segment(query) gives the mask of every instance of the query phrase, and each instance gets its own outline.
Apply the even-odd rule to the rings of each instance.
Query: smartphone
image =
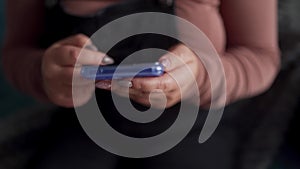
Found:
[[[102,80],[121,79],[125,78],[142,77],[156,77],[161,76],[164,72],[164,66],[158,62],[154,62],[156,63],[148,63],[132,64],[128,65],[112,66],[83,66],[80,73],[85,78],[89,79]]]

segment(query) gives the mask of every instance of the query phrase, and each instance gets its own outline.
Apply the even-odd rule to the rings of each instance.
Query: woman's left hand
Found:
[[[170,52],[162,56],[159,60],[165,67],[165,72],[162,76],[158,77],[152,77],[134,78],[130,81],[125,79],[111,85],[111,81],[101,81],[96,84],[96,87],[107,90],[111,90],[115,93],[121,96],[128,97],[134,101],[143,105],[151,107],[151,105],[157,108],[167,108],[172,106],[178,103],[183,99],[187,99],[193,97],[195,93],[191,88],[196,87],[195,83],[199,81],[199,75],[201,70],[204,70],[202,64],[200,60],[189,48],[182,44],[178,44],[170,50]],[[166,105],[162,104],[165,99]],[[196,89],[199,90],[198,86]]]

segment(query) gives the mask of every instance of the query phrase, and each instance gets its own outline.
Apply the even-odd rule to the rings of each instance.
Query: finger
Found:
[[[74,35],[66,38],[56,43],[56,45],[63,46],[68,45],[72,46],[76,46],[80,48],[84,47],[85,45],[92,44],[91,40],[90,39],[90,38],[83,34],[76,34],[78,35]]]
[[[180,90],[185,91],[189,89],[186,89],[186,86],[190,86],[190,84],[196,83],[196,81],[195,72],[197,71],[197,67],[193,64],[188,64],[190,65],[186,65],[173,70],[167,73],[171,78],[172,76],[173,81],[176,85],[176,87],[171,89],[178,90]]]
[[[110,80],[100,80],[102,81],[97,81],[95,85],[95,87],[100,89],[107,90],[111,90],[111,85],[112,87],[111,82]]]
[[[80,71],[81,71],[81,67],[61,67],[61,68],[58,72],[59,79],[61,79],[61,81],[64,85],[73,86],[81,86],[94,85],[94,80],[87,79],[81,76]]]
[[[111,87],[110,85],[110,90],[114,93],[122,97],[129,98],[134,101],[138,103],[143,105],[148,106],[154,105],[154,107],[161,108],[161,107],[164,108],[164,104],[162,105],[161,103],[165,101],[166,98],[168,98],[162,90],[157,90],[150,93],[151,92],[145,92],[138,90],[130,88],[128,89],[128,85],[127,87],[123,85],[119,85],[119,83],[114,83]],[[170,93],[166,94],[170,96],[171,99],[174,94],[172,93]]]
[[[197,64],[190,63],[189,66],[184,66],[174,70],[170,72],[168,72],[173,78],[177,85],[177,87],[175,90],[180,93],[181,93],[182,97],[185,98],[190,95],[193,94],[198,93],[198,89],[197,79],[195,75],[197,71],[199,71],[196,65]]]
[[[135,78],[132,80],[133,86],[132,88],[146,92],[151,92],[156,90],[159,89],[166,93],[171,91],[174,90],[178,90],[180,89],[184,91],[189,90],[185,88],[187,87],[185,86],[190,86],[190,83],[196,83],[196,78],[194,75],[198,70],[196,64],[192,63],[188,64],[190,65],[183,66],[166,73],[162,76],[153,78]]]
[[[114,61],[111,57],[105,56],[104,57],[102,61],[103,66],[104,65],[113,64],[114,62]],[[97,47],[92,44],[87,44],[89,45],[85,45],[84,48],[85,49],[90,50],[95,52],[99,52],[97,48]]]
[[[134,101],[135,102],[148,107],[151,107],[151,104],[149,98],[141,97],[133,95],[130,95],[130,99]]]
[[[86,49],[81,49],[80,54],[77,61],[76,65],[93,65],[97,66],[98,65],[102,65],[113,64],[114,62],[114,60],[110,57],[108,56],[104,53],[97,51],[90,50]]]
[[[163,92],[162,90],[158,90],[158,89],[154,91],[150,92],[146,92],[133,89],[132,90],[130,87],[129,92],[130,97],[133,96],[136,98],[148,98],[152,100],[161,100],[161,101],[165,99],[170,100],[175,100],[173,99],[180,100],[181,96],[180,90],[174,90],[167,92]]]
[[[167,92],[173,90],[178,87],[177,86],[176,82],[172,77],[169,73],[165,73],[165,74],[159,77],[154,77],[134,78],[132,81],[133,85],[132,88],[146,92],[150,92],[154,91],[158,89],[162,90],[163,92]]]
[[[149,99],[149,93],[144,93],[140,91],[130,89],[130,87],[128,91],[128,87],[126,90],[126,87],[122,86],[115,84],[117,85],[113,85],[112,89],[111,89],[113,93],[114,93],[122,97],[129,98],[134,101],[138,103],[146,106],[150,106],[151,105]]]
[[[178,45],[171,49],[170,52],[162,56],[159,60],[162,65],[164,65],[165,69],[167,72],[190,63],[193,62],[195,55],[190,49],[183,45]]]
[[[56,63],[61,66],[75,66],[76,63],[78,65],[76,66],[83,65],[101,65],[101,62],[106,55],[104,53],[98,52],[93,51],[76,47],[72,46],[62,46],[64,47],[59,47],[54,50],[53,56],[56,56],[53,58]]]
[[[116,80],[114,81],[102,81],[97,83],[96,86],[97,87],[106,90],[110,90],[115,93],[121,96],[129,98],[129,90],[131,89],[132,85],[131,81],[125,80]]]
[[[128,97],[129,95],[129,90],[132,86],[132,82],[130,80],[124,79],[122,80],[116,80],[112,81],[112,83],[111,90],[116,93],[124,97]]]
[[[129,98],[129,92],[128,87],[118,85],[117,82],[112,82],[110,90],[114,93],[120,96],[127,98]]]
[[[171,98],[170,100],[167,96],[172,96],[173,95],[173,93],[169,93],[157,92],[153,93],[153,91],[150,95],[150,93],[144,93],[140,94],[132,93],[130,91],[130,99],[140,104],[151,107],[154,106],[152,107],[163,109],[167,107],[171,103],[173,106],[173,102],[172,97],[169,98]]]
[[[150,92],[146,92],[130,88],[129,91],[129,95],[132,96],[138,97],[149,98],[151,94],[151,98],[157,99],[161,99],[163,95],[164,96],[171,94],[171,92],[166,93],[161,90],[157,90]]]
[[[81,51],[84,53],[86,51],[93,51],[99,54],[100,53],[95,45],[93,45],[92,41],[86,35],[82,34],[78,34],[67,38],[60,41],[56,44],[58,47],[65,46],[73,46],[79,48],[80,48],[80,50],[84,48],[85,50]],[[103,65],[110,64],[114,63],[114,60],[111,58],[107,56],[102,60]],[[77,61],[78,53],[79,55],[80,51],[71,51],[72,54],[70,55],[76,55],[74,56]],[[73,59],[71,64],[73,63],[74,65],[74,59]],[[67,64],[69,63],[67,60]],[[104,55],[106,54],[101,53]],[[89,54],[91,53],[86,53]],[[98,65],[100,64],[95,64]]]
[[[91,97],[91,96],[94,92],[95,91],[95,87],[91,85],[87,86],[79,86],[73,87],[72,92],[72,96],[74,99],[87,98]]]
[[[95,89],[93,85],[81,86],[75,86],[65,85],[61,85],[60,90],[61,91],[60,94],[65,95],[63,96],[71,98],[74,97],[81,97],[85,98],[86,96],[86,95],[90,96],[92,92],[93,94],[94,89]]]

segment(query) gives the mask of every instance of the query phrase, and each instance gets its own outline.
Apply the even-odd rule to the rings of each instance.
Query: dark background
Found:
[[[7,115],[18,111],[19,110],[26,108],[29,106],[33,106],[34,104],[34,100],[29,97],[27,97],[21,94],[15,90],[5,81],[4,76],[2,70],[2,62],[0,65],[0,104],[1,108],[0,113],[0,118]],[[4,1],[0,0],[0,44],[1,48],[2,48],[4,29]],[[2,58],[1,55],[0,53],[0,58]]]

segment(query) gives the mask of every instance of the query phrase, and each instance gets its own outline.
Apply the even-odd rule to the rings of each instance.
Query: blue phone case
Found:
[[[102,80],[119,79],[125,78],[140,77],[154,77],[161,76],[164,72],[164,66],[157,62],[155,63],[150,63],[134,64],[130,65],[112,66],[83,66],[81,70],[81,76],[82,76],[88,79]]]

